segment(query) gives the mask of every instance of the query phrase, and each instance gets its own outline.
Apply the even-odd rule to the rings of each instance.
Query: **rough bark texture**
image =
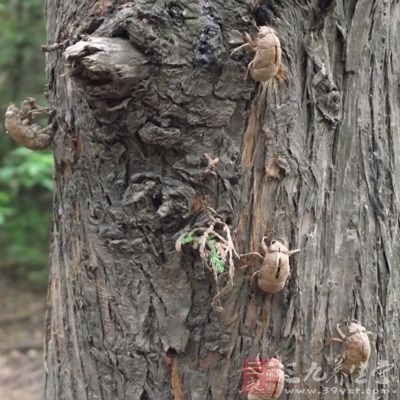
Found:
[[[259,100],[257,84],[242,80],[250,55],[228,56],[253,21],[249,2],[237,0],[194,1],[138,0],[129,4],[122,1],[73,0],[47,3],[49,45],[71,39],[68,48],[47,54],[49,104],[56,110],[58,130],[54,140],[56,175],[53,241],[46,340],[46,400],[129,399],[239,399],[240,371],[244,359],[279,353],[285,366],[294,361],[293,373],[304,381],[313,361],[330,373],[339,348],[328,343],[338,322],[353,316],[374,333],[370,363],[363,389],[381,388],[373,371],[382,359],[394,364],[388,393],[374,397],[363,394],[345,395],[352,399],[397,399],[400,354],[399,291],[400,236],[399,229],[400,194],[399,79],[399,1],[392,0],[262,1],[255,15],[258,24],[272,23],[281,39],[289,83],[275,95],[269,94],[265,108]],[[289,247],[303,250],[291,260],[292,276],[287,288],[271,297],[250,286],[250,271],[237,271],[234,288],[223,302],[225,310],[221,315],[210,308],[214,292],[209,273],[194,253],[177,254],[174,242],[183,231],[202,224],[206,217],[197,204],[208,197],[209,205],[223,214],[231,225],[241,252],[258,251],[262,235],[288,240]],[[284,399],[341,399],[340,394],[285,394]],[[332,387],[336,383],[307,380],[295,387],[319,390],[321,385]],[[220,158],[216,175],[210,173],[204,154]]]

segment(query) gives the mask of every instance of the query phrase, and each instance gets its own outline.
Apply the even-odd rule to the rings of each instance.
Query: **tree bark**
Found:
[[[138,0],[134,2],[76,0],[47,3],[48,45],[71,39],[68,48],[47,54],[48,93],[50,105],[56,110],[58,128],[54,143],[56,173],[53,240],[46,334],[46,363],[45,400],[127,399],[240,399],[241,368],[244,359],[279,354],[288,374],[300,378],[287,383],[286,389],[309,389],[309,393],[284,392],[283,399],[339,399],[338,382],[309,378],[309,372],[317,364],[330,376],[340,348],[328,342],[336,335],[335,324],[354,317],[373,333],[372,352],[364,383],[347,382],[347,399],[371,398],[365,390],[384,389],[375,399],[396,399],[399,391],[399,239],[400,183],[399,92],[399,2],[392,0],[262,1],[253,13],[249,2],[237,0],[161,1]],[[198,205],[206,203],[219,212],[230,226],[239,252],[258,251],[262,235],[287,240],[289,247],[302,249],[291,261],[291,280],[281,293],[266,296],[250,282],[251,272],[237,268],[232,291],[221,300],[225,311],[218,313],[211,306],[215,290],[210,273],[194,252],[176,253],[175,242],[182,233],[205,223],[207,216]],[[265,105],[260,99],[258,85],[242,78],[252,54],[228,56],[246,31],[254,33],[253,18],[260,24],[271,23],[281,39],[289,83],[275,94],[270,91]],[[376,369],[384,361],[390,362],[389,384],[379,383]],[[209,168],[206,154],[219,160],[214,174]],[[357,385],[365,392],[351,393]]]

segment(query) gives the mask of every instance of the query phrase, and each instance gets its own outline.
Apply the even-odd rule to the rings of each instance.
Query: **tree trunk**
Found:
[[[46,338],[46,367],[45,400],[240,399],[241,370],[244,359],[279,354],[289,376],[282,399],[339,399],[345,384],[348,399],[397,399],[400,354],[399,323],[399,227],[400,195],[399,78],[399,2],[387,0],[262,1],[252,14],[250,1],[231,0],[163,1],[138,0],[134,2],[75,0],[47,3],[47,25],[49,45],[69,40],[69,48],[48,53],[47,62],[49,104],[56,110],[58,129],[54,142],[56,178],[52,256]],[[176,252],[174,243],[181,234],[208,222],[204,203],[216,210],[229,224],[239,253],[258,251],[262,235],[287,240],[290,248],[302,248],[291,260],[291,279],[282,292],[268,296],[251,284],[251,269],[236,269],[233,289],[222,299],[223,313],[211,308],[216,291],[211,274],[195,251]],[[243,31],[254,33],[253,16],[259,24],[271,23],[281,38],[289,85],[268,93],[266,105],[260,100],[258,84],[243,79],[251,53],[228,54],[240,42]],[[372,333],[372,352],[364,383],[323,379],[319,366],[330,377],[341,347],[328,342],[336,335],[335,325],[348,318],[357,318]],[[377,379],[384,361],[389,362],[388,383]],[[213,171],[205,157],[220,158]],[[379,389],[379,396],[367,393]]]

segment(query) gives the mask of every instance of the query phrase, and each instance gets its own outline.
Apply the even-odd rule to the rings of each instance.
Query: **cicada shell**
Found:
[[[251,78],[259,82],[265,82],[277,76],[281,65],[282,50],[280,41],[274,29],[266,26],[262,26],[254,40],[255,56],[248,66]]]
[[[251,254],[253,264],[258,264],[260,269],[253,275],[258,275],[258,285],[260,289],[267,293],[277,293],[283,289],[290,275],[289,257],[294,254],[300,251],[299,249],[289,251],[283,243],[277,240],[273,240],[269,246],[266,246],[264,237],[261,243],[261,249],[264,255],[257,253],[252,253],[244,254],[243,257],[244,258]]]
[[[286,247],[280,241],[273,241],[265,253],[264,260],[258,276],[258,285],[260,289],[268,293],[276,293],[282,290],[286,283],[286,282],[290,275],[289,255]]]
[[[366,328],[362,326],[359,322],[353,320],[348,326],[347,332],[343,333],[338,324],[337,329],[340,339],[334,339],[343,343],[343,349],[340,358],[341,371],[347,375],[356,374],[360,372],[361,370],[366,368],[370,355],[371,347],[368,335],[372,332],[367,332]]]
[[[255,80],[262,83],[265,88],[267,83],[273,79],[275,79],[279,82],[286,81],[286,70],[282,63],[282,52],[280,40],[276,32],[273,28],[266,26],[261,26],[256,36],[253,39],[249,34],[245,33],[245,44],[239,47],[232,52],[232,54],[244,47],[250,48],[255,54],[253,60],[248,65],[246,77],[248,73]]]

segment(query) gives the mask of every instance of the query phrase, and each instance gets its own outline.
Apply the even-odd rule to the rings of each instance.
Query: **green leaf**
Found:
[[[10,166],[5,166],[0,169],[0,181],[6,183],[6,182],[11,180],[13,177],[15,173],[15,168]]]
[[[183,244],[188,244],[194,242],[194,238],[192,234],[193,233],[189,233],[185,234],[181,239],[180,242]]]
[[[52,191],[54,187],[54,183],[52,179],[48,179],[44,178],[41,181],[41,186],[49,191]]]
[[[219,254],[215,245],[215,240],[211,235],[207,240],[207,244],[210,250],[210,261],[213,267],[218,274],[220,274],[224,273],[225,269],[225,265]]]
[[[14,214],[14,209],[10,207],[0,205],[0,225],[3,225],[6,221],[7,217],[8,217]]]
[[[15,191],[24,188],[32,188],[41,187],[51,191],[53,187],[52,179],[53,163],[53,157],[51,154],[43,153],[36,153],[28,149],[22,147],[18,147],[10,152],[4,161],[3,166],[0,166],[0,183],[9,188]]]
[[[9,203],[11,199],[12,196],[11,195],[9,192],[1,191],[0,192],[0,205],[3,204],[3,205]]]

